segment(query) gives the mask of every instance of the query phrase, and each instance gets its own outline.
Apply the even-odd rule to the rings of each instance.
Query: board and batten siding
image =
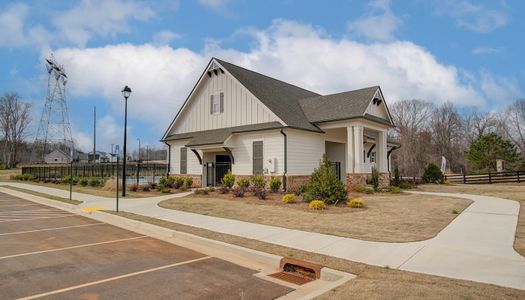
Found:
[[[295,130],[286,130],[288,137],[288,175],[309,175],[318,167],[323,155],[325,152],[325,138],[324,134]]]
[[[365,113],[368,114],[387,120],[389,120],[390,119],[386,108],[384,99],[381,96],[377,91],[375,97],[382,99],[382,101],[379,105],[375,104],[371,101],[368,106]]]
[[[219,75],[205,76],[187,103],[187,105],[177,120],[171,133],[181,133],[231,127],[277,121],[277,117],[268,109],[234,78],[227,73],[221,74],[220,72]],[[221,92],[224,93],[224,111],[219,114],[210,114],[210,103],[211,95]]]
[[[180,174],[181,160],[181,149],[187,142],[187,140],[182,140],[180,141],[171,141],[167,142],[171,145],[170,168],[170,174]],[[199,163],[199,161],[194,153],[189,149],[187,151],[187,169],[186,174],[197,175],[202,175],[202,167]]]
[[[236,175],[252,175],[253,167],[253,141],[263,141],[263,168],[267,168],[270,169],[269,159],[276,160],[276,168],[274,173],[265,173],[265,175],[273,175],[275,176],[282,175],[284,171],[284,138],[279,131],[269,131],[269,132],[237,134],[233,135],[226,146],[231,147],[235,162],[232,166],[232,173]]]

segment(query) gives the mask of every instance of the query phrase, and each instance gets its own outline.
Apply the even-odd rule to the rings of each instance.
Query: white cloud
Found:
[[[402,23],[401,19],[396,16],[392,11],[390,7],[390,0],[374,0],[368,4],[370,11],[360,18],[356,20],[347,22],[347,28],[352,32],[365,37],[371,40],[389,41],[394,39],[394,33]]]
[[[29,10],[29,6],[22,4],[15,4],[10,6],[9,6],[2,12],[0,12],[0,46],[7,47],[13,47],[24,46],[28,43],[24,26],[26,18],[28,14]]]
[[[123,101],[120,91],[124,85],[129,85],[133,91],[128,101],[130,119],[139,120],[151,127],[151,132],[157,132],[159,138],[186,98],[211,56],[216,56],[269,75],[321,93],[334,93],[380,84],[389,102],[407,98],[420,98],[435,102],[451,101],[461,106],[476,105],[485,106],[485,93],[495,94],[490,86],[490,80],[486,80],[485,92],[475,85],[476,80],[464,80],[462,74],[453,66],[442,64],[427,50],[411,42],[361,43],[346,38],[334,39],[326,35],[321,31],[310,26],[294,22],[276,21],[269,29],[252,32],[258,44],[248,52],[221,48],[220,45],[208,46],[201,53],[182,48],[173,48],[165,46],[122,44],[89,49],[65,48],[56,51],[55,56],[68,69],[70,99],[81,96],[86,96],[103,98],[111,104],[113,114],[122,115]],[[493,81],[499,82],[494,76]]]
[[[505,26],[508,22],[508,17],[505,11],[505,2],[501,1],[500,2],[494,1],[491,4],[500,3],[499,8],[490,8],[482,4],[475,4],[467,0],[444,0],[437,2],[437,13],[441,15],[448,15],[455,19],[457,26],[473,31],[484,33],[490,32],[498,28]]]
[[[481,89],[487,98],[491,101],[502,103],[522,98],[525,94],[521,89],[518,83],[515,79],[505,77],[495,76],[487,71],[483,70],[481,73],[481,81],[480,85]]]
[[[504,50],[503,49],[502,47],[492,48],[494,47],[479,47],[472,50],[472,53],[476,55],[489,54],[495,54],[500,53]]]
[[[129,32],[128,20],[134,20],[145,21],[151,18],[154,14],[153,10],[148,6],[141,2],[117,0],[82,0],[79,4],[68,11],[61,13],[54,18],[54,23],[67,40],[80,47],[85,46],[88,41],[95,36],[102,37],[114,36],[118,33],[125,33]]]
[[[157,45],[168,45],[174,41],[175,40],[181,37],[181,35],[177,33],[167,30],[163,30],[158,32],[153,35],[153,43]]]

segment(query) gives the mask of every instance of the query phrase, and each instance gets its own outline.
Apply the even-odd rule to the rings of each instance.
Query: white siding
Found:
[[[270,168],[270,164],[267,160],[271,159],[276,161],[276,168],[274,173],[266,173],[266,175],[282,175],[284,171],[284,136],[278,131],[274,131],[270,132],[252,133],[234,135],[228,142],[228,147],[231,147],[235,162],[232,166],[232,172],[236,175],[251,175],[253,170],[252,160],[253,158],[252,152],[253,148],[252,145],[253,141],[263,141],[263,150],[264,168]]]
[[[189,100],[170,133],[182,133],[253,124],[278,121],[277,117],[269,110],[233,77],[227,73],[223,74],[217,75],[213,74],[211,78],[206,75]],[[210,114],[210,96],[220,92],[224,92],[224,112],[219,114]]]
[[[184,146],[187,142],[187,140],[183,140],[181,141],[173,141],[167,142],[171,145],[170,166],[170,174],[180,174],[180,148]],[[199,163],[199,161],[195,154],[188,148],[187,155],[187,174],[198,175],[202,175],[202,167]],[[202,153],[200,153],[200,154],[202,158]]]
[[[295,130],[287,130],[286,132],[288,136],[288,175],[309,175],[318,167],[323,154],[325,153],[325,139],[324,134]]]
[[[377,91],[375,97],[379,98],[383,100],[379,105],[375,104],[373,104],[373,101],[370,102],[366,110],[366,113],[375,116],[388,120],[390,119],[386,108],[384,99],[382,98],[380,93]]]

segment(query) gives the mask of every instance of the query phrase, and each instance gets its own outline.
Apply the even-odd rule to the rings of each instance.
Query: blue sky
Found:
[[[110,144],[122,144],[123,102],[120,91],[125,84],[134,89],[129,102],[129,149],[137,149],[136,137],[140,137],[143,145],[160,146],[158,141],[210,58],[216,56],[321,93],[332,93],[380,84],[389,103],[410,98],[424,99],[437,103],[452,101],[463,109],[496,110],[516,99],[525,97],[525,45],[523,41],[525,1],[484,1],[462,0],[426,1],[422,0],[328,1],[285,0],[281,1],[215,0],[185,1],[168,0],[151,2],[127,0],[43,1],[3,1],[0,5],[0,61],[4,69],[0,74],[0,92],[18,92],[25,100],[33,102],[33,128],[37,126],[46,92],[46,72],[43,58],[53,53],[58,61],[64,65],[69,78],[67,91],[74,137],[78,146],[88,151],[92,143],[92,108],[97,105],[98,125],[97,146],[109,152]]]

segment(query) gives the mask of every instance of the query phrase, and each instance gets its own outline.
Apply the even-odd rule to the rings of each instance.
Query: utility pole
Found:
[[[93,127],[94,125],[93,134],[94,134],[93,141],[93,162],[97,161],[96,160],[96,106],[94,106],[94,120]]]

